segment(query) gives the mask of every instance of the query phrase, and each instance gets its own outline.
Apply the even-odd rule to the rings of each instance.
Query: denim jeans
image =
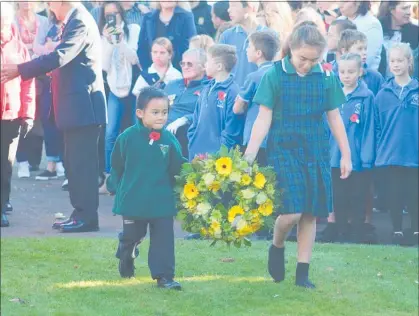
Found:
[[[109,174],[111,167],[111,154],[116,140],[119,134],[127,128],[131,126],[135,123],[135,96],[131,94],[128,97],[120,98],[117,97],[110,91],[108,101],[108,123],[106,127],[105,138],[105,152],[106,166],[105,171]]]
[[[52,95],[49,88],[50,80],[51,79],[47,78],[42,80],[43,86],[42,91],[39,97],[39,101],[38,105],[39,111],[39,116],[43,127],[44,133],[44,137],[46,156],[48,162],[61,162],[64,152],[64,145],[63,136],[62,132],[58,129],[55,123],[52,105]]]

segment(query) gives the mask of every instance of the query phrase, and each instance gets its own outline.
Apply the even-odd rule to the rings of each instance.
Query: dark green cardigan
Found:
[[[161,130],[161,138],[150,145],[149,135],[151,131],[143,126],[141,122],[140,122],[124,131],[117,139],[111,157],[111,171],[107,183],[107,187],[110,192],[115,194],[113,213],[125,216],[141,218],[152,218],[174,216],[176,212],[174,187],[175,181],[174,176],[179,174],[181,166],[187,160],[182,157],[181,147],[174,135],[165,130]]]

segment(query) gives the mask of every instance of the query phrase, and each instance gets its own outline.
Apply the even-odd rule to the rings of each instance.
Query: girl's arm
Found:
[[[132,65],[139,64],[139,62],[137,54],[138,42],[140,32],[140,28],[141,27],[136,24],[131,24],[128,26],[129,32],[129,34],[128,39],[124,37],[122,41],[117,45],[119,45],[124,56]]]
[[[330,129],[335,139],[338,144],[341,154],[341,163],[340,161],[341,169],[341,179],[345,179],[348,178],[352,170],[351,153],[348,140],[345,128],[338,108],[327,112],[327,118]]]
[[[365,100],[363,108],[363,116],[362,118],[363,124],[361,144],[361,159],[363,168],[372,168],[374,164],[375,160],[376,150],[376,143],[375,145],[376,138],[375,134],[374,113],[374,98],[372,94],[368,99]]]
[[[246,160],[252,163],[255,160],[261,145],[263,141],[268,134],[272,121],[272,117],[273,113],[272,109],[269,108],[263,105],[261,105],[259,109],[259,113],[253,126],[251,135],[250,140],[245,153],[244,156]]]

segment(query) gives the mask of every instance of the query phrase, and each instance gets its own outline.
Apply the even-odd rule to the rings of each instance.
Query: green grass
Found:
[[[211,248],[203,241],[177,241],[177,278],[185,289],[181,292],[168,291],[157,289],[150,277],[146,261],[148,241],[141,248],[140,260],[136,262],[136,279],[120,280],[117,268],[117,260],[114,256],[116,240],[108,239],[76,239],[52,238],[36,239],[26,238],[16,239],[1,239],[1,316],[47,316],[51,315],[112,316],[138,315],[145,316],[221,316],[328,315],[387,316],[418,315],[418,249],[406,249],[395,247],[328,245],[316,245],[311,270],[311,279],[318,287],[314,291],[298,288],[293,285],[296,260],[296,245],[291,243],[287,247],[287,279],[279,285],[272,282],[266,270],[268,242],[255,242],[251,248],[231,249],[221,245]],[[234,262],[222,262],[226,258],[234,258]],[[21,298],[23,303],[10,300]]]

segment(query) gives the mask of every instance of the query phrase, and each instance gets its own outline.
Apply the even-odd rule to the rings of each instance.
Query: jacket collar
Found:
[[[347,95],[347,100],[349,100],[355,98],[364,98],[368,96],[369,94],[369,90],[367,86],[363,80],[358,80],[358,82],[357,86],[354,91]]]

